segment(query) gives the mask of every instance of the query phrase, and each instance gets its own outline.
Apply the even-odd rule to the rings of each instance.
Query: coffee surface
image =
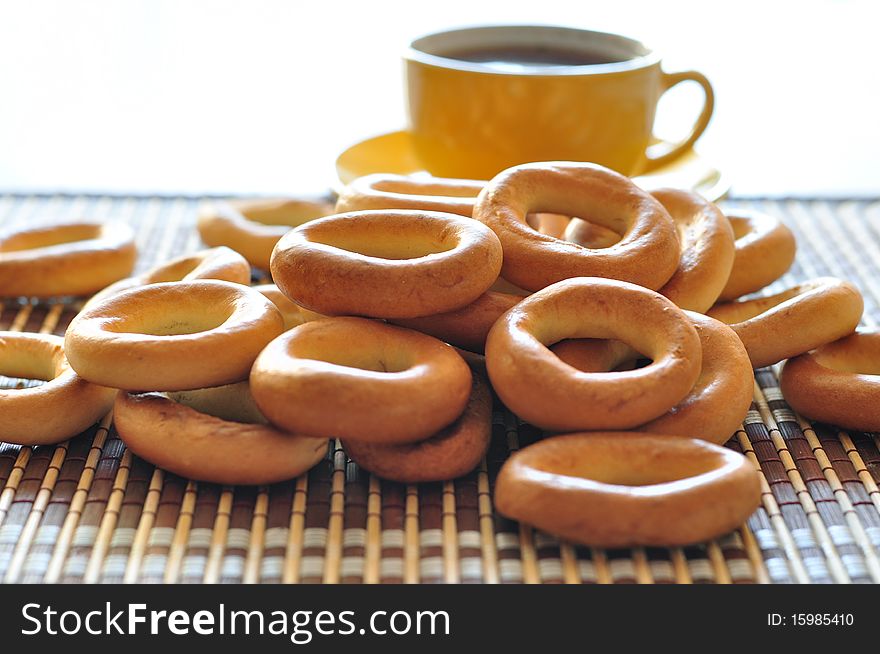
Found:
[[[463,61],[478,63],[497,68],[533,68],[563,66],[577,66],[615,63],[626,60],[603,53],[593,51],[551,46],[506,46],[508,47],[475,48],[456,50],[443,53],[446,57]]]

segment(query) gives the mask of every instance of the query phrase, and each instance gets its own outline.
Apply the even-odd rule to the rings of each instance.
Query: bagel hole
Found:
[[[9,236],[0,243],[0,251],[9,252],[24,251],[67,244],[80,241],[99,238],[102,229],[101,225],[82,224],[73,224],[71,225],[61,225],[54,227],[35,230]]]
[[[285,202],[279,206],[275,205],[262,207],[258,206],[249,208],[243,211],[233,201],[232,206],[249,221],[269,226],[296,227],[316,219],[323,217],[332,213],[332,208],[328,205],[322,203],[303,200]]]
[[[248,381],[216,387],[186,391],[168,392],[164,394],[169,399],[200,412],[223,420],[247,424],[267,424],[268,422],[259,410],[251,395]]]
[[[832,345],[820,351],[815,352],[813,356],[816,362],[820,365],[838,372],[850,374],[873,376],[880,376],[880,351],[871,352],[868,348],[856,346],[852,351],[840,351]]]
[[[7,390],[22,390],[39,386],[57,377],[56,365],[54,359],[39,357],[35,358],[13,350],[5,353],[4,360],[0,365],[0,389]]]
[[[623,444],[619,447],[607,444],[602,448],[584,448],[568,456],[533,464],[537,470],[568,477],[584,479],[604,484],[632,487],[642,487],[673,482],[701,475],[717,467],[718,462],[716,453],[686,452],[678,444],[670,443],[671,448],[655,449],[634,449],[632,445]],[[677,437],[670,437],[673,442]]]
[[[412,367],[410,361],[399,356],[376,356],[368,353],[360,354],[352,352],[347,353],[338,351],[334,351],[331,355],[322,352],[320,356],[304,357],[342,367],[381,373],[401,373]]]
[[[206,313],[204,307],[189,307],[187,313],[182,313],[188,307],[174,307],[181,312],[177,314],[173,309],[150,318],[139,325],[129,325],[127,321],[121,324],[115,323],[113,331],[120,333],[128,333],[157,336],[177,336],[194,334],[209,331],[220,327],[228,318],[228,314],[222,315],[202,315]]]
[[[618,243],[623,235],[615,229],[593,222],[588,219],[575,217],[571,219],[563,235],[563,240],[573,242],[590,249],[605,249]]]
[[[0,390],[23,390],[40,386],[51,380],[49,379],[44,379],[25,377],[18,377],[8,376],[0,374]]]
[[[411,188],[401,188],[401,182],[396,180],[381,180],[371,184],[376,191],[394,194],[410,194],[421,195],[439,198],[445,197],[456,198],[476,198],[479,194],[483,185],[475,182],[473,188],[468,188],[463,182],[459,185],[452,186],[444,184],[420,182],[411,182]]]
[[[651,364],[653,360],[621,341],[612,339],[584,338],[577,339],[564,339],[551,345],[549,349],[562,361],[580,371],[589,373],[612,372],[621,372],[639,369]]]
[[[591,249],[603,249],[613,246],[621,240],[623,234],[613,229],[588,220],[575,217],[570,217],[544,211],[529,213],[526,218],[526,222],[533,230],[559,239],[577,243]],[[560,226],[560,221],[564,223],[564,227]]]
[[[407,238],[396,235],[379,239],[364,239],[352,234],[344,234],[324,239],[313,238],[312,241],[353,253],[375,258],[390,260],[398,260],[417,259],[431,255],[449,251],[455,248],[456,243],[445,239],[431,238]]]

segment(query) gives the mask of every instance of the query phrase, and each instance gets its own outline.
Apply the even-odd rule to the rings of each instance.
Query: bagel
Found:
[[[770,296],[719,304],[709,310],[708,315],[730,325],[741,339],[755,368],[772,365],[848,335],[854,331],[861,318],[863,310],[863,299],[857,288],[848,282],[831,277],[823,277],[800,284]]]
[[[285,294],[301,306],[324,315],[356,315],[383,318],[410,318],[452,311],[473,302],[493,284],[500,270],[502,253],[497,237],[485,226],[475,221],[450,214],[402,210],[347,212],[319,219],[292,230],[279,241],[272,256],[271,270],[274,281]]]
[[[723,301],[728,301],[760,290],[778,279],[789,270],[795,259],[796,243],[794,235],[789,228],[776,218],[756,211],[739,209],[726,212],[736,238],[734,261],[729,278],[719,298]]]
[[[286,433],[268,424],[255,407],[247,389],[247,381],[231,385],[184,392],[164,394],[154,392],[139,394],[121,392],[117,395],[114,411],[114,424],[121,439],[133,453],[161,468],[185,478],[221,484],[240,485],[268,484],[296,477],[307,471],[326,456],[328,439],[310,438]]]
[[[336,204],[336,213],[368,210],[407,209],[422,211],[444,212],[471,218],[476,197],[485,186],[485,182],[474,180],[411,176],[388,174],[372,174],[355,179],[342,190]]]
[[[625,429],[637,426],[662,415],[689,393],[700,374],[701,360],[700,341],[694,326],[685,313],[660,294],[630,283],[598,278],[576,278],[554,284],[524,299],[501,317],[491,329],[486,344],[486,365],[495,391],[508,408],[526,421],[541,428],[555,431]],[[562,361],[547,348],[563,339],[595,338],[620,340],[652,359],[652,363],[644,368],[623,372],[583,373]]]
[[[92,297],[86,304],[84,308],[95,304],[110,296],[127,289],[155,283],[204,279],[214,279],[246,285],[250,283],[251,272],[248,262],[239,254],[225,245],[176,258],[164,264],[157,266],[141,275],[124,279],[110,285]]]
[[[492,406],[492,396],[487,383],[481,380],[479,375],[473,375],[473,392],[462,415],[451,424],[427,439],[416,443],[394,445],[380,444],[363,441],[342,441],[347,454],[361,467],[385,479],[406,483],[414,483],[449,480],[465,475],[476,467],[486,452],[491,438]]]
[[[681,258],[678,268],[671,279],[658,291],[683,309],[703,313],[712,307],[727,284],[734,261],[734,232],[724,214],[714,205],[695,192],[665,188],[653,191],[652,195],[666,208],[676,225],[681,245]]]
[[[575,542],[598,547],[677,546],[701,542],[720,536],[740,526],[760,504],[761,490],[759,473],[745,457],[731,450],[703,441],[689,438],[631,432],[598,432],[569,434],[545,439],[516,452],[504,463],[496,480],[494,502],[499,513]]]
[[[256,360],[250,375],[251,391],[260,410],[272,423],[292,433],[391,444],[415,442],[430,437],[454,421],[462,414],[471,392],[471,371],[452,347],[424,334],[362,318],[342,317],[305,323],[289,331],[269,344]]]
[[[137,253],[132,229],[124,223],[74,222],[34,227],[8,232],[0,237],[0,297],[47,297],[89,295],[130,274],[135,264]]]
[[[754,377],[748,354],[735,332],[723,323],[694,312],[686,312],[696,328],[701,344],[702,366],[699,378],[687,396],[665,414],[638,427],[638,431],[660,434],[683,435],[719,444],[727,442],[741,424],[752,404]],[[584,372],[605,372],[613,370],[624,361],[639,355],[619,341],[580,341],[561,342],[551,349],[562,361]]]
[[[797,412],[811,419],[832,424],[847,429],[874,432],[880,431],[880,332],[857,332],[847,337],[819,347],[813,351],[788,360],[783,366],[780,376],[780,387],[785,400]]]
[[[435,337],[457,347],[479,353],[484,351],[487,336],[492,326],[505,312],[522,300],[521,296],[488,291],[466,306],[449,312],[416,318],[390,320],[393,324],[415,330]]]
[[[284,322],[284,330],[286,331],[306,322],[321,319],[325,317],[320,314],[310,311],[298,305],[281,292],[275,284],[266,284],[253,287],[273,303],[280,312]]]
[[[695,192],[664,188],[650,192],[666,208],[676,225],[681,246],[681,260],[673,276],[659,291],[683,309],[704,312],[713,306],[727,282],[734,260],[734,235],[729,221],[717,207]],[[565,231],[566,239],[586,247],[597,248],[609,247],[619,240],[621,236],[612,231],[582,219],[572,219]]]
[[[55,335],[2,331],[0,335],[0,374],[15,378],[43,380],[47,383],[28,388],[0,390],[0,441],[32,446],[54,444],[83,432],[109,412],[113,404],[115,390],[86,382],[71,369],[64,354],[63,339]]]
[[[246,379],[252,364],[263,347],[283,331],[283,320],[275,306],[259,292],[238,284],[213,280],[160,283],[125,290],[86,309],[76,316],[70,324],[65,337],[65,349],[72,368],[85,379],[106,386],[127,390],[189,390],[232,383]]]
[[[263,199],[259,200],[237,200],[208,202],[202,206],[197,221],[197,228],[204,243],[210,246],[228,246],[241,254],[255,267],[268,271],[273,249],[278,240],[292,228],[317,218],[333,214],[333,204],[318,200],[296,199]]]
[[[659,202],[626,177],[595,164],[567,162],[525,164],[505,170],[492,179],[480,194],[474,209],[474,218],[486,224],[498,235],[504,254],[502,273],[504,278],[516,285],[529,290],[538,290],[563,279],[584,276],[611,278],[631,282],[654,289],[662,287],[672,276],[679,264],[680,246],[672,218]],[[570,216],[581,216],[621,234],[622,238],[613,246],[599,250],[591,249],[538,232],[528,225],[526,217],[533,212],[549,212]]]

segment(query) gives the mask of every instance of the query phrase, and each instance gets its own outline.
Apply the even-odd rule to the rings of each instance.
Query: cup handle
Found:
[[[684,140],[673,144],[665,144],[659,154],[654,154],[650,151],[658,146],[651,147],[646,154],[646,162],[643,168],[643,172],[649,172],[675,159],[692,146],[705,130],[711,118],[714,108],[714,91],[709,81],[703,74],[696,71],[681,71],[683,72],[668,73],[662,72],[661,84],[662,88],[661,95],[676,85],[685,81],[693,81],[698,83],[704,91],[704,102],[700,113],[692,130]]]

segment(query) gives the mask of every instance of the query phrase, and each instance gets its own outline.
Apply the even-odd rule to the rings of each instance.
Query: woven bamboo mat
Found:
[[[880,436],[811,424],[790,411],[779,393],[774,369],[758,371],[753,405],[743,427],[728,444],[746,455],[764,475],[763,504],[741,529],[718,540],[686,548],[599,550],[568,544],[494,514],[491,500],[492,482],[509,452],[535,441],[541,433],[507,413],[495,412],[493,443],[482,467],[466,477],[445,483],[406,485],[386,482],[358,469],[337,445],[324,462],[297,480],[264,487],[227,487],[197,483],[163,472],[126,451],[108,418],[87,432],[58,446],[27,448],[0,443],[0,578],[5,582],[286,583],[290,582],[359,583],[439,582],[458,583],[880,583]],[[781,216],[797,233],[800,253],[792,272],[775,286],[828,273],[855,281],[866,297],[865,326],[877,327],[880,316],[880,201],[751,200],[735,202]],[[0,223],[4,226],[57,216],[127,220],[136,228],[141,255],[138,270],[201,245],[193,225],[198,201],[190,198],[130,198],[0,195]],[[5,302],[0,313],[0,329],[64,333],[77,304]],[[0,378],[5,387],[21,382]]]

